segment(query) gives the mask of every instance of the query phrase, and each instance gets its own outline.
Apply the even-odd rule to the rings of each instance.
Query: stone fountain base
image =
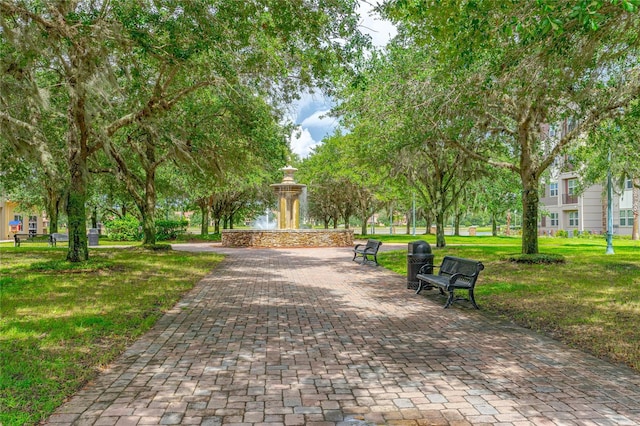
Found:
[[[327,230],[305,229],[277,230],[234,230],[222,230],[222,246],[227,247],[348,247],[353,246],[353,230],[347,229],[331,229]]]

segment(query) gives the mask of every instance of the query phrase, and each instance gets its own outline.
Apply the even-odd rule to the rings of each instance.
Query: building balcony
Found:
[[[578,196],[576,195],[563,194],[563,204],[577,204],[578,202]]]

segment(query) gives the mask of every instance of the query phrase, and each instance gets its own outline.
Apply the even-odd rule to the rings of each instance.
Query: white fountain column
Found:
[[[288,166],[281,169],[285,173],[282,183],[271,185],[278,196],[278,204],[279,208],[278,215],[278,229],[299,229],[300,222],[299,218],[300,210],[300,203],[299,198],[302,191],[307,185],[294,183],[293,173],[298,169]]]

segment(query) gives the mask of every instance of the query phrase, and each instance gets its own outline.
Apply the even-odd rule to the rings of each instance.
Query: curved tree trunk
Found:
[[[497,214],[494,212],[491,213],[492,219],[492,236],[494,236],[494,237],[498,235],[497,228]]]
[[[431,228],[433,220],[431,214],[425,213],[424,212],[423,217],[425,220],[425,235],[432,235]]]
[[[444,214],[436,214],[436,247],[442,248],[446,246],[446,244],[444,232]]]
[[[202,237],[208,235],[209,229],[209,210],[206,198],[201,200],[199,200],[198,204],[200,208],[201,212],[201,229],[200,231]]]
[[[409,213],[405,215],[406,221],[406,235],[412,235],[413,217],[410,211]]]
[[[144,212],[142,220],[143,236],[144,236],[143,241],[143,245],[155,245],[156,241],[155,225],[153,217],[148,212]]]
[[[69,234],[69,242],[67,256],[67,260],[71,262],[81,262],[89,259],[89,255],[86,225],[86,219],[87,179],[88,174],[86,140],[84,140],[85,135],[77,134],[71,130],[69,136],[69,165],[71,178],[67,203],[68,228]]]
[[[140,212],[142,216],[142,224],[144,236],[143,245],[154,245],[156,241],[155,214],[156,199],[155,180],[155,169],[150,170],[147,170],[145,184],[144,205],[140,207]]]
[[[92,210],[91,219],[91,227],[95,229],[98,228],[98,221],[97,216],[98,218],[97,208],[95,205]]]
[[[60,209],[60,204],[61,206],[63,196],[52,188],[47,188],[47,197],[45,201],[45,208],[47,215],[49,219],[49,233],[58,233],[58,225]]]
[[[534,174],[530,173],[522,173],[523,190],[522,197],[522,205],[523,209],[522,216],[522,254],[536,254],[539,252],[538,243],[537,224],[539,203],[538,180]]]

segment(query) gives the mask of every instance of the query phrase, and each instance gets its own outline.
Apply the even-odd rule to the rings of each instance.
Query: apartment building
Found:
[[[588,232],[596,234],[606,234],[607,226],[607,203],[606,188],[602,185],[594,185],[578,194],[578,177],[575,171],[567,171],[558,174],[557,179],[551,181],[545,185],[540,201],[540,209],[542,213],[539,225],[539,232],[544,235],[553,235],[559,230],[566,230],[571,236],[577,232]],[[631,235],[634,221],[632,206],[633,198],[632,181],[629,179],[624,182],[623,188],[615,188],[613,200],[613,235]]]

